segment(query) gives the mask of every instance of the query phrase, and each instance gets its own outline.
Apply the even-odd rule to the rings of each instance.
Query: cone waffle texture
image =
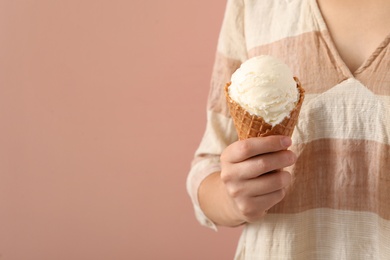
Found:
[[[297,78],[294,78],[297,83],[297,86],[300,96],[295,108],[294,108],[286,118],[284,118],[282,122],[274,126],[271,125],[265,122],[263,118],[255,115],[252,115],[248,112],[236,102],[230,98],[229,94],[228,89],[231,83],[226,84],[225,89],[225,94],[230,112],[233,119],[234,123],[239,139],[241,140],[253,137],[260,137],[272,135],[285,135],[291,137],[298,120],[299,113],[304,99],[304,90],[301,85],[301,84]]]

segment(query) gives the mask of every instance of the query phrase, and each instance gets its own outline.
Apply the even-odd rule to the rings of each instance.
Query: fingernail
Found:
[[[292,141],[290,137],[285,136],[281,138],[281,145],[284,147],[289,147],[292,143]]]

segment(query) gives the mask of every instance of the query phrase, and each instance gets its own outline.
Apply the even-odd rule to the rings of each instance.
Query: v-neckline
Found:
[[[355,78],[359,74],[363,73],[366,68],[369,67],[379,54],[384,49],[389,45],[390,41],[390,32],[369,56],[363,62],[355,71],[351,71],[350,69],[342,58],[339,52],[331,35],[322,13],[318,4],[317,0],[310,0],[310,4],[312,8],[314,15],[314,21],[318,24],[319,28],[319,32],[322,36],[322,38],[330,51],[331,58],[336,62],[336,66],[340,69],[343,75],[349,78]]]

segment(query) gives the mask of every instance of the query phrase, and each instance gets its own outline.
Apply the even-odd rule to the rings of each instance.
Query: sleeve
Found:
[[[195,153],[187,179],[187,190],[194,206],[195,215],[200,224],[211,228],[217,230],[216,225],[209,219],[205,215],[199,206],[198,195],[198,189],[202,181],[210,174],[221,170],[220,163],[220,156],[222,152],[228,145],[237,140],[237,135],[231,118],[230,117],[223,90],[226,83],[230,81],[231,74],[238,68],[243,61],[247,59],[247,52],[244,35],[244,0],[228,0],[218,42],[217,50],[211,80],[211,86],[208,99],[207,108],[207,122],[205,132],[198,148]]]

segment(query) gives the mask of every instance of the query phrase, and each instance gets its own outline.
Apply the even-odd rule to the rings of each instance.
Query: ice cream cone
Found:
[[[300,96],[295,107],[286,118],[284,118],[282,122],[273,126],[265,122],[264,119],[255,115],[252,115],[237,103],[230,98],[228,90],[230,83],[226,84],[225,89],[225,93],[227,101],[231,116],[232,116],[237,133],[240,140],[253,137],[260,137],[272,135],[285,135],[291,137],[298,119],[300,111],[304,98],[304,90],[301,85],[298,79],[294,77],[295,81],[297,82],[297,86]]]

